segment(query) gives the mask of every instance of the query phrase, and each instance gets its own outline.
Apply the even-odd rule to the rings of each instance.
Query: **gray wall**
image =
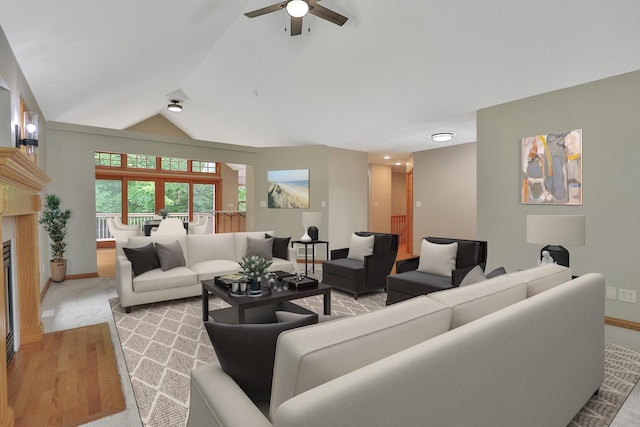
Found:
[[[478,237],[489,241],[488,258],[489,269],[503,264],[509,271],[535,266],[540,246],[526,243],[525,228],[527,214],[577,214],[586,216],[586,245],[581,247],[569,247],[572,271],[578,275],[593,272],[604,273],[608,286],[627,288],[640,292],[640,286],[634,266],[638,262],[640,234],[637,224],[640,212],[640,200],[638,194],[640,147],[640,71],[630,73],[485,109],[478,112]],[[583,128],[583,206],[536,206],[520,204],[520,138],[562,131]],[[606,315],[640,323],[640,311],[637,304],[606,300]]]
[[[41,169],[45,169],[47,154],[47,133],[44,125],[45,119],[15,58],[2,29],[0,27],[0,147],[15,147],[15,124],[20,124],[20,98],[24,100],[27,108],[38,113],[40,125],[39,132],[39,146],[37,162]],[[40,286],[43,287],[49,276],[48,264],[49,256],[49,239],[45,232],[39,227],[38,243],[39,249],[40,273]],[[3,239],[8,240],[15,237],[15,227],[14,220],[9,221],[4,220]]]
[[[92,273],[97,272],[95,233],[95,184],[94,151],[107,151],[193,158],[232,163],[251,164],[256,162],[256,152],[253,148],[155,135],[50,122],[47,126],[49,153],[46,165],[47,174],[53,179],[46,191],[60,195],[64,207],[72,210],[67,254],[69,275]]]
[[[331,241],[329,208],[336,199],[330,214],[340,219],[336,224],[337,229],[346,224],[350,232],[365,227],[358,221],[366,215],[366,153],[335,149],[324,146],[313,146],[257,149],[248,147],[156,135],[51,122],[48,126],[49,157],[45,168],[52,180],[47,191],[60,195],[64,207],[71,209],[73,213],[68,240],[68,275],[96,273],[94,151],[128,152],[192,158],[247,165],[247,230],[274,230],[277,235],[298,238],[303,234],[301,214],[303,209],[271,209],[260,207],[260,201],[266,201],[267,187],[266,179],[268,170],[285,169],[310,169],[311,210],[324,212],[324,225],[320,228],[320,238]],[[360,204],[345,204],[336,202],[346,197],[341,194],[364,194],[364,202]],[[330,195],[330,185],[337,187],[334,197]]]
[[[254,167],[255,193],[250,195],[256,208],[256,221],[253,230],[272,229],[280,236],[291,236],[294,241],[303,235],[302,213],[306,211],[323,213],[323,224],[319,226],[319,239],[329,241],[331,248],[348,246],[350,234],[356,231],[366,229],[367,203],[367,153],[333,148],[325,146],[300,146],[298,147],[286,147],[264,148],[259,150],[257,163]],[[288,169],[309,169],[310,191],[310,209],[271,209],[266,206],[268,189],[267,174],[268,170],[285,170]],[[325,257],[324,246],[318,246],[317,253],[321,258]],[[261,202],[265,202],[265,206],[261,206]]]
[[[327,206],[329,213],[329,240],[331,248],[344,248],[349,246],[351,236],[354,231],[367,230],[367,217],[368,213],[367,204],[368,197],[367,193],[368,183],[368,155],[364,152],[333,148],[329,148],[329,202]]]
[[[423,237],[430,236],[476,239],[476,143],[470,143],[414,153],[413,198],[413,251],[417,256],[420,251],[420,242]],[[417,207],[415,202],[421,202],[422,207]]]

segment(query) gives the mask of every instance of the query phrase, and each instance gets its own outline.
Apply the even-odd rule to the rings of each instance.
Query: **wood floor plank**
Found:
[[[49,426],[75,426],[123,411],[125,407],[125,403],[112,344],[108,325],[105,323],[45,334],[41,342],[21,346],[8,368],[9,402],[14,410],[14,427]]]

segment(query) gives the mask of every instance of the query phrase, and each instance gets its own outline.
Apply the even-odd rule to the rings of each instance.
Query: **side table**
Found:
[[[305,245],[305,277],[308,273],[308,246],[311,245],[312,247],[312,273],[315,273],[315,245],[320,244],[325,244],[326,248],[326,260],[329,260],[329,241],[315,240],[309,242],[305,242],[298,240],[294,240],[296,241],[291,241],[291,247],[294,247],[294,243],[295,244]]]

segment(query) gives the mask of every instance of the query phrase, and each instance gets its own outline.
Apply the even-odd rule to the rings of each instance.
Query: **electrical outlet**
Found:
[[[612,286],[607,286],[606,289],[606,298],[616,300],[617,298],[617,288]]]
[[[636,292],[635,290],[627,289],[620,288],[618,298],[620,301],[632,303],[636,303]]]

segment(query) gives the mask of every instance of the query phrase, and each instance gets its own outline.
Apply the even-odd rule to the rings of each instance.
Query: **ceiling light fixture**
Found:
[[[292,0],[287,3],[286,8],[287,12],[291,17],[300,18],[306,16],[309,11],[309,5],[307,1],[301,0]]]
[[[387,155],[383,157],[385,160],[389,160],[391,157]]]
[[[430,138],[435,142],[447,142],[451,141],[454,137],[454,133],[452,132],[438,132],[440,133],[435,133],[430,135]]]
[[[170,104],[167,105],[167,110],[173,112],[181,112],[183,111],[183,107],[180,103],[180,101],[176,99],[172,99]]]

